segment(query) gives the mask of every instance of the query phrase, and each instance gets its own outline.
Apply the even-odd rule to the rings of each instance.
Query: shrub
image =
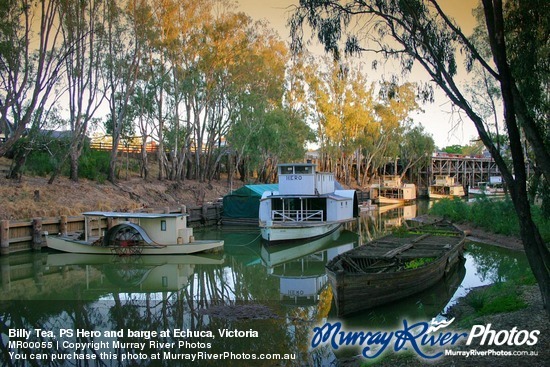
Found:
[[[85,149],[82,154],[79,161],[79,177],[100,182],[101,183],[105,181],[108,176],[109,168],[110,157],[110,153],[105,151],[96,151],[88,149]]]
[[[508,197],[504,200],[492,200],[485,198],[481,198],[472,203],[467,203],[461,200],[456,200],[444,199],[434,203],[432,207],[429,211],[429,214],[446,218],[454,222],[470,222],[477,226],[498,234],[519,236],[519,222],[512,202]],[[540,207],[534,206],[532,208],[533,218],[538,227],[543,238],[546,242],[550,242],[550,219],[544,217],[543,213]]]
[[[444,217],[454,222],[460,222],[466,220],[468,216],[469,210],[467,203],[459,199],[442,199],[434,204],[430,210],[430,214],[438,216]]]
[[[52,173],[57,163],[57,160],[49,154],[45,152],[39,151],[34,151],[28,155],[25,165],[25,171],[31,175],[42,176],[46,176]]]

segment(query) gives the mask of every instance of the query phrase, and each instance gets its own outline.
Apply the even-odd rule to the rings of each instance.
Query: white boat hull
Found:
[[[395,198],[390,198],[383,196],[379,196],[377,200],[376,200],[378,204],[382,205],[393,204],[406,204],[404,203],[408,200]]]
[[[213,241],[209,240],[195,241],[185,244],[180,244],[157,246],[141,246],[134,251],[129,248],[126,252],[124,248],[111,246],[97,246],[81,241],[77,241],[66,237],[58,236],[47,236],[46,241],[49,248],[59,251],[71,253],[90,254],[119,254],[160,255],[175,255],[190,254],[202,252],[215,252],[222,249],[224,242],[220,240]]]
[[[263,239],[270,242],[285,241],[308,239],[325,236],[339,228],[343,222],[340,222],[306,223],[301,223],[293,222],[290,224],[280,224],[269,226],[260,226],[261,234]]]
[[[485,190],[483,189],[471,188],[468,192],[469,195],[486,196],[505,196],[505,194],[504,190],[493,190],[489,189]]]

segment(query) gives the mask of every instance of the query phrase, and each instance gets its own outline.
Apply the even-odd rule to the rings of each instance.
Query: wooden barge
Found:
[[[417,226],[378,239],[337,256],[325,266],[332,288],[338,316],[343,316],[398,300],[424,290],[436,284],[462,257],[465,239],[464,233],[445,220]]]

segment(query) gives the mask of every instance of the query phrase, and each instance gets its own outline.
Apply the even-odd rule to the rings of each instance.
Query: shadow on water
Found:
[[[358,221],[329,236],[307,243],[266,246],[261,242],[258,228],[227,228],[196,231],[196,238],[219,238],[225,241],[224,253],[215,255],[149,256],[130,258],[53,253],[48,252],[16,254],[0,258],[0,317],[2,329],[53,330],[57,336],[60,329],[112,331],[128,330],[161,332],[167,330],[182,329],[198,333],[187,338],[165,337],[161,341],[175,343],[171,351],[175,353],[204,350],[213,353],[233,352],[294,353],[296,358],[285,365],[329,365],[336,357],[330,348],[309,349],[312,327],[335,319],[331,293],[324,267],[327,262],[335,256],[381,235],[423,211],[421,203],[417,206],[397,207],[363,213]],[[472,287],[530,276],[529,267],[523,254],[476,243],[470,243],[463,263],[445,278],[429,290],[392,304],[359,313],[341,320],[346,327],[364,330],[392,327],[405,318],[426,321],[445,313],[448,306]],[[182,362],[122,361],[112,356],[143,352],[150,356],[160,351],[146,339],[146,348],[112,346],[97,351],[92,344],[82,349],[82,353],[106,353],[102,363],[89,365],[115,366],[145,365],[149,366],[186,365]],[[3,332],[0,348],[5,357],[10,351],[28,356],[31,351],[45,353],[71,352],[70,348],[42,345],[38,348],[9,347],[7,335]],[[240,338],[208,337],[223,329],[258,330],[258,337]],[[76,364],[74,360],[49,360],[39,361],[41,366],[67,366]],[[9,359],[13,366],[28,366],[28,359]],[[97,341],[101,339],[81,334],[77,341]],[[249,361],[232,361],[233,366],[247,366]],[[125,335],[115,340],[135,341],[139,340]],[[47,336],[35,338],[47,342],[55,340]],[[212,365],[213,361],[207,360],[195,365]],[[65,339],[76,342],[78,336],[74,335]]]

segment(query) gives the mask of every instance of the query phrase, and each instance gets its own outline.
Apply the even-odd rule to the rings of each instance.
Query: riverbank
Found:
[[[455,221],[454,225],[458,228],[466,233],[468,238],[470,241],[483,243],[516,251],[524,251],[523,244],[517,236],[492,233],[471,223],[467,222],[457,223]],[[425,215],[415,218],[421,222],[424,218],[429,218],[429,215]]]
[[[189,180],[183,182],[151,180],[146,181],[139,178],[133,178],[125,181],[121,181],[115,185],[109,182],[103,183],[81,179],[77,183],[61,176],[52,186],[47,183],[48,178],[42,177],[30,177],[24,176],[20,181],[10,180],[0,176],[0,220],[26,220],[37,217],[55,217],[63,215],[78,215],[83,212],[96,210],[103,211],[125,211],[146,208],[157,208],[185,206],[200,206],[209,202],[215,202],[231,191],[227,181],[217,181],[210,183],[205,183]]]

